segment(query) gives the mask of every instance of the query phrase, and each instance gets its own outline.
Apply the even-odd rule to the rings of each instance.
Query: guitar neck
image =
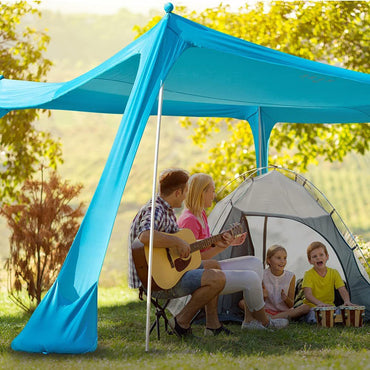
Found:
[[[197,251],[205,248],[209,246],[222,239],[222,235],[221,234],[217,234],[219,235],[212,236],[208,238],[194,242],[195,243],[190,244],[190,249],[192,254],[195,251]]]

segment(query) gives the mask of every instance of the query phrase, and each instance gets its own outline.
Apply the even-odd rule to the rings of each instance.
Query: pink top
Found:
[[[205,227],[203,227],[197,217],[186,208],[178,219],[178,224],[180,228],[186,228],[191,230],[197,240],[202,240],[211,236],[209,229],[208,222],[206,214],[204,210],[202,212],[202,216]],[[201,250],[202,253],[212,247],[208,247]]]

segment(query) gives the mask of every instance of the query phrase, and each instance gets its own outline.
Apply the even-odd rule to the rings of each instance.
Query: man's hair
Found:
[[[190,210],[195,216],[200,216],[203,209],[204,203],[204,192],[210,185],[214,181],[210,175],[202,173],[196,173],[191,176],[189,180],[189,187],[187,195],[185,200],[185,204],[186,208]]]
[[[266,259],[267,264],[270,264],[267,261],[269,259],[274,256],[277,252],[282,251],[284,251],[287,255],[287,253],[286,249],[282,246],[277,244],[273,244],[275,245],[270,246],[267,251],[266,255]]]
[[[184,190],[189,179],[189,175],[187,171],[180,169],[173,168],[162,171],[159,177],[159,185],[160,195],[167,196],[179,189]]]
[[[316,249],[321,248],[323,248],[324,251],[327,256],[328,256],[328,252],[326,246],[322,243],[318,241],[314,241],[316,242],[311,242],[307,249],[307,256],[309,260],[312,252],[313,251]]]

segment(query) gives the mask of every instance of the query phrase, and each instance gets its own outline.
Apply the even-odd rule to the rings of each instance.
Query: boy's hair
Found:
[[[266,256],[266,262],[269,266],[268,259],[269,259],[274,256],[277,252],[282,251],[284,251],[287,255],[287,253],[286,249],[282,246],[277,244],[273,244],[275,245],[270,246],[267,251]]]
[[[202,173],[196,173],[191,176],[189,180],[189,187],[187,195],[185,200],[185,204],[186,208],[190,210],[195,216],[200,216],[203,209],[203,200],[204,198],[203,193],[213,181],[212,177],[210,175]]]
[[[179,189],[184,190],[189,179],[189,175],[187,171],[180,169],[175,168],[165,169],[167,170],[162,171],[159,177],[159,186],[160,194],[166,196],[170,195],[173,192]]]
[[[310,260],[310,256],[313,250],[320,248],[323,248],[324,251],[327,256],[328,256],[328,252],[326,247],[322,242],[316,241],[315,242],[311,242],[307,249],[307,254],[308,260]]]

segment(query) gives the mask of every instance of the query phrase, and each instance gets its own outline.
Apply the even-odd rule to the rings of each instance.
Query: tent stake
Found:
[[[152,198],[151,221],[150,229],[149,250],[148,272],[147,291],[146,325],[146,340],[145,351],[148,352],[149,350],[150,323],[151,294],[152,259],[153,253],[153,246],[154,224],[155,211],[156,199],[156,184],[158,164],[159,143],[160,137],[161,118],[162,114],[163,94],[163,84],[161,84],[158,97],[158,107],[157,122],[156,141],[154,161],[153,168],[153,175]]]

